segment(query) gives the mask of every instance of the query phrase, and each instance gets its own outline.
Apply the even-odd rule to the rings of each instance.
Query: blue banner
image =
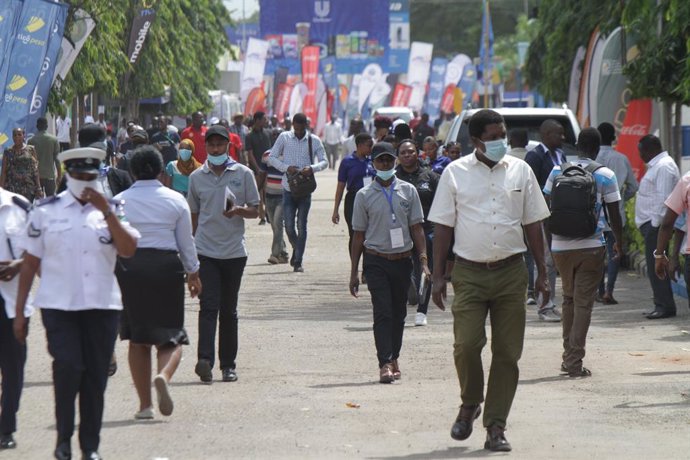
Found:
[[[22,0],[9,0],[9,3],[3,3],[0,7],[0,56],[6,57],[10,55],[11,48],[14,42],[13,40],[16,30],[22,6]],[[0,65],[0,101],[4,100],[5,89],[7,84],[7,73],[10,67],[6,65]],[[7,59],[2,60],[7,62]]]
[[[36,132],[36,120],[45,115],[47,107],[48,99],[59,54],[61,47],[64,30],[68,12],[68,6],[60,3],[60,7],[57,11],[55,19],[48,42],[47,51],[40,74],[38,83],[34,91],[32,98],[28,116],[25,125],[27,132]]]
[[[389,19],[390,25],[389,38],[388,67],[385,71],[391,73],[406,73],[409,61],[410,35],[409,0],[390,0],[389,11]]]
[[[480,79],[483,78],[484,65],[486,64],[487,68],[487,72],[491,72],[491,66],[494,53],[493,47],[494,39],[493,29],[491,19],[488,0],[484,0],[482,20],[482,31],[479,52],[480,62],[477,66],[476,70]],[[488,77],[490,82],[491,77],[490,74]]]
[[[225,29],[226,35],[230,44],[238,47],[243,53],[245,52],[246,44],[250,38],[259,38],[259,23],[247,23],[245,24],[239,24],[236,26],[226,26]]]
[[[432,60],[430,73],[429,88],[425,105],[424,112],[428,113],[430,121],[432,122],[438,118],[440,113],[440,108],[445,88],[445,78],[447,66],[449,61],[445,58],[435,58]]]
[[[457,86],[462,90],[463,94],[462,108],[464,109],[471,98],[474,90],[475,84],[477,80],[477,72],[475,66],[469,63],[465,65],[463,71],[462,76]]]
[[[336,59],[334,56],[330,56],[320,61],[320,71],[323,75],[327,89],[334,98],[332,113],[342,118],[339,94],[339,84],[336,71]]]
[[[60,45],[66,14],[67,5],[46,0],[24,0],[21,4],[21,12],[12,35],[12,42],[8,48],[8,54],[4,57],[0,74],[6,76],[3,86],[4,94],[0,104],[0,113],[4,114],[0,120],[0,147],[10,146],[12,130],[18,127],[35,129],[35,126],[27,126],[34,94],[42,75],[50,72],[47,87],[49,91],[52,74]],[[51,38],[58,42],[56,46],[51,46]],[[48,91],[40,97],[47,100]],[[50,62],[50,69],[46,68],[46,62]],[[59,37],[55,32],[60,31]],[[47,54],[52,51],[52,55]]]
[[[303,46],[314,45],[320,48],[320,60],[330,56],[336,56],[336,69],[338,74],[354,74],[361,73],[365,66],[373,62],[378,63],[386,72],[388,67],[389,29],[389,0],[260,0],[260,37],[270,42],[269,55],[264,73],[271,76],[277,66],[287,66],[293,75],[300,73],[299,52]]]

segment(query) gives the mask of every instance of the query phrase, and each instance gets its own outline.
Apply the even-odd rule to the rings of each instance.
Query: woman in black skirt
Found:
[[[179,364],[182,353],[181,345],[189,343],[184,327],[184,294],[185,273],[190,294],[193,298],[201,292],[201,285],[198,274],[199,264],[192,234],[191,214],[187,203],[182,195],[166,187],[157,179],[163,170],[163,161],[159,152],[151,146],[138,148],[130,160],[131,171],[136,181],[131,188],[114,197],[124,201],[125,213],[131,225],[142,234],[134,257],[119,262],[116,273],[121,288],[124,311],[121,323],[120,334],[121,340],[129,340],[129,363],[134,384],[140,400],[139,410],[135,415],[135,419],[150,419],[154,416],[151,391],[151,347],[155,346],[157,350],[157,374],[153,380],[157,395],[159,412],[163,415],[170,415],[174,408],[168,384]]]

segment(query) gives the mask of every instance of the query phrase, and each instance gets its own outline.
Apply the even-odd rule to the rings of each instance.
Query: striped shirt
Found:
[[[664,202],[673,190],[680,178],[679,170],[674,161],[667,152],[662,152],[652,159],[648,164],[648,169],[641,181],[636,200],[635,207],[635,223],[638,228],[650,221],[653,227],[659,227],[663,219],[665,212],[665,207]]]
[[[322,171],[328,167],[328,161],[325,156],[325,151],[321,140],[316,136],[308,132],[299,140],[293,131],[287,131],[280,134],[272,148],[268,160],[268,164],[283,173],[282,184],[284,190],[289,191],[288,181],[285,173],[290,166],[294,166],[300,169],[310,166],[314,172]],[[315,160],[310,156],[308,142],[309,136],[311,136],[312,142],[312,150]]]

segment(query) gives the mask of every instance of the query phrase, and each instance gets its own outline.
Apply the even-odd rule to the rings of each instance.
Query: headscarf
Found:
[[[188,176],[195,170],[199,168],[201,165],[193,156],[195,148],[194,143],[189,139],[184,139],[180,142],[179,147],[180,149],[185,147],[192,151],[192,155],[188,161],[184,161],[178,157],[176,165],[181,174]]]

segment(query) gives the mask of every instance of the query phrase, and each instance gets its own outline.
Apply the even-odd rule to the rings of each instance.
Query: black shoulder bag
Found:
[[[311,175],[303,175],[301,170],[291,175],[288,175],[288,183],[291,193],[294,198],[302,198],[308,196],[315,191],[317,186],[313,170]],[[313,163],[312,138],[310,133],[307,133],[308,137],[308,145],[310,161]]]

